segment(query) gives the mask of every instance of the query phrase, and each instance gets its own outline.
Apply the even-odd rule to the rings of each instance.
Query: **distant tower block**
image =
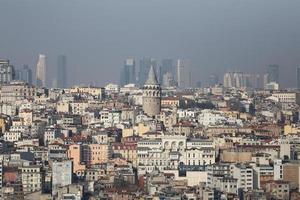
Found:
[[[152,117],[159,114],[161,109],[161,89],[160,85],[157,80],[155,72],[153,67],[152,65],[149,71],[148,78],[143,88],[143,109],[144,113],[151,117]]]

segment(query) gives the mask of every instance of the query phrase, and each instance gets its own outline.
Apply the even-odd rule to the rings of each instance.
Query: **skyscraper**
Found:
[[[279,83],[279,66],[274,64],[273,65],[269,65],[267,68],[268,79],[268,83],[273,82]]]
[[[27,83],[32,84],[32,70],[27,66],[29,65],[24,65],[23,68],[16,70],[16,79],[22,81],[26,82]]]
[[[10,66],[9,60],[0,60],[0,84],[6,84],[10,82],[15,79],[15,71],[13,66],[11,64]]]
[[[297,89],[300,89],[300,66],[299,67],[298,66],[296,70],[297,80]]]
[[[173,77],[174,75],[174,71],[173,60],[171,59],[163,59],[161,64],[160,71],[160,75],[159,79],[161,84],[163,82],[163,78],[165,74],[170,73]]]
[[[155,59],[151,58],[144,58],[140,60],[139,73],[138,80],[139,78],[139,85],[142,86],[143,86],[145,82],[147,79],[148,73],[152,65],[153,66],[155,71],[157,68],[157,63]]]
[[[219,83],[219,79],[217,75],[216,74],[212,74],[211,76],[210,74],[209,81],[209,86],[214,86],[218,84]]]
[[[45,87],[46,85],[46,56],[42,54],[39,54],[36,70],[36,86],[39,87]]]
[[[66,56],[64,55],[59,55],[57,61],[57,77],[56,84],[58,88],[66,88],[67,86],[67,72],[66,67],[67,63]]]
[[[190,70],[190,64],[188,60],[178,59],[177,62],[177,81],[178,87],[182,88],[191,87],[192,83],[191,77],[192,78]]]
[[[126,59],[124,65],[123,69],[121,70],[120,83],[121,85],[125,85],[131,83],[136,83],[135,65],[135,60],[133,59]]]

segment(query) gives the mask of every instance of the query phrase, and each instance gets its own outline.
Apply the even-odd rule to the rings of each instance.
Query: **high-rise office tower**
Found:
[[[168,72],[164,74],[163,77],[163,86],[166,87],[172,87],[176,85],[174,78],[172,73]]]
[[[57,75],[56,84],[58,88],[66,88],[67,86],[67,71],[66,67],[67,63],[66,56],[64,55],[59,55],[57,61]]]
[[[276,65],[272,64],[274,65],[269,65],[267,68],[268,79],[268,83],[273,82],[279,83],[279,67],[280,66]]]
[[[233,73],[229,72],[227,72],[226,74],[225,72],[223,79],[223,83],[224,87],[228,87],[229,88],[234,87],[235,83],[234,85],[233,77]]]
[[[46,87],[46,56],[42,54],[40,54],[38,58],[38,60],[36,70],[36,86],[39,87]]]
[[[171,59],[163,59],[160,67],[160,75],[159,79],[161,84],[163,82],[163,78],[165,74],[169,73],[173,75],[171,76],[174,76],[174,71],[173,60]]]
[[[26,82],[27,83],[32,84],[32,70],[27,66],[29,65],[24,65],[23,68],[16,70],[16,79],[22,81]]]
[[[210,74],[209,81],[209,86],[214,86],[218,84],[219,80],[218,76],[214,74],[212,74],[211,76]]]
[[[177,81],[178,87],[183,87],[184,83],[183,79],[184,67],[182,60],[177,60]]]
[[[133,59],[126,59],[124,65],[123,69],[121,70],[120,83],[121,85],[125,85],[131,83],[136,83],[136,79],[135,66],[135,60]]]
[[[142,87],[147,79],[149,70],[150,70],[151,66],[153,66],[155,71],[156,69],[157,71],[157,63],[155,59],[151,58],[144,58],[140,60],[139,73],[138,79],[140,87],[141,85]]]
[[[261,78],[259,74],[252,74],[240,72],[228,72],[224,74],[223,81],[224,87],[228,87],[229,88],[233,87],[240,88],[253,88],[257,89],[261,88]]]
[[[192,78],[190,68],[190,64],[188,60],[177,59],[177,81],[178,87],[182,88],[191,87],[192,83]]]
[[[10,82],[15,79],[15,71],[13,66],[11,64],[10,66],[9,60],[0,60],[0,84],[6,84]]]
[[[297,89],[300,89],[300,66],[299,67],[298,66],[296,70],[297,80]]]

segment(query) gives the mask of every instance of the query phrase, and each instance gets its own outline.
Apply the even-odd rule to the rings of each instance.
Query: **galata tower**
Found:
[[[159,114],[161,109],[161,89],[160,85],[157,80],[155,72],[153,67],[152,65],[149,71],[148,78],[144,85],[143,90],[143,109],[144,113],[151,117],[155,117],[154,116]]]

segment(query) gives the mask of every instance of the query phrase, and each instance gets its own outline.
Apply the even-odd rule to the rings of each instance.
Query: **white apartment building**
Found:
[[[279,101],[277,102],[286,103],[300,104],[300,93],[292,92],[278,92],[273,94],[272,93],[272,97],[274,97]]]
[[[43,174],[40,166],[39,166],[33,165],[35,166],[26,166],[20,167],[21,173],[21,181],[22,179],[23,190],[24,194],[31,193],[36,191],[40,191],[42,188],[42,184]]]
[[[22,132],[18,131],[6,131],[8,132],[4,132],[3,139],[4,137],[4,141],[13,142],[19,141],[22,137]]]
[[[253,169],[250,165],[236,164],[232,164],[231,167],[231,175],[234,176],[232,177],[237,179],[238,190],[239,189],[243,189],[244,191],[253,190],[253,186],[254,180],[253,173],[254,173]]]
[[[56,161],[52,163],[52,193],[54,196],[57,192],[57,189],[60,187],[66,186],[72,184],[72,161],[70,160],[66,160],[62,161]]]
[[[121,113],[123,113],[119,110],[104,110],[100,111],[100,122],[104,124],[105,127],[110,127],[114,125],[119,124],[121,121]]]
[[[211,164],[215,163],[215,150],[213,146],[213,141],[200,139],[188,141],[186,136],[178,135],[164,135],[158,139],[148,139],[142,140],[138,142],[137,152],[138,156],[138,173],[139,175],[143,174],[147,172],[151,172],[156,169],[162,171],[178,169],[178,165],[187,166],[199,166]]]

